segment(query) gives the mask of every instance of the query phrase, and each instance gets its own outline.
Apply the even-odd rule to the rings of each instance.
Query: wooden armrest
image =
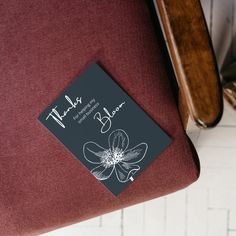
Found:
[[[168,49],[179,87],[181,96],[180,97],[181,107],[180,112],[185,113],[184,108],[186,103],[187,110],[188,113],[199,126],[206,127],[211,127],[217,124],[221,117],[223,108],[222,96],[222,92],[219,75],[210,39],[202,9],[199,0],[189,0],[185,1],[181,0],[154,0],[154,2],[157,12],[167,44]],[[186,114],[183,114],[183,119],[186,119]]]

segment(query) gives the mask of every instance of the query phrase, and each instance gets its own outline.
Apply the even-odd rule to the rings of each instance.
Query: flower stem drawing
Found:
[[[119,182],[124,183],[130,180],[132,181],[134,180],[133,176],[136,172],[140,170],[139,162],[142,161],[146,154],[148,147],[147,143],[141,143],[129,149],[129,138],[126,132],[121,129],[117,129],[110,133],[108,140],[108,148],[105,148],[92,141],[86,142],[83,146],[83,150],[84,158],[89,162],[96,166],[90,171],[98,180],[105,180],[111,178],[113,171]]]

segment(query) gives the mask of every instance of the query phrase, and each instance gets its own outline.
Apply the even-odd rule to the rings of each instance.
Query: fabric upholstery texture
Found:
[[[197,179],[199,175],[199,169],[196,163],[197,157],[183,130],[176,105],[172,93],[163,57],[151,22],[150,13],[145,0],[131,0],[127,1],[109,0],[78,1],[72,0],[6,0],[0,0],[0,73],[1,77],[0,94],[0,128],[1,132],[0,149],[0,235],[35,235],[96,216],[170,193],[185,187]],[[92,61],[96,61],[101,64],[120,86],[141,106],[143,110],[169,134],[173,140],[172,144],[141,173],[119,196],[115,197],[92,176],[65,148],[37,120],[39,115],[75,78]]]

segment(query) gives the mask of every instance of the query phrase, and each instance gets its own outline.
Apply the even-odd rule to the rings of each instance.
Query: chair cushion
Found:
[[[168,78],[166,66],[155,34],[146,0],[131,0],[127,1],[105,0],[82,1],[54,0],[43,1],[39,0],[8,0],[1,2],[0,13],[0,63],[1,83],[0,90],[1,107],[0,174],[0,229],[1,235],[34,235],[109,212],[121,208],[167,194],[187,186],[198,178],[199,172],[196,154],[183,130]],[[98,182],[81,163],[72,156],[37,120],[39,115],[75,78],[91,61],[98,61],[153,120],[159,124],[171,137],[173,141],[171,145],[142,172],[133,183],[129,186],[116,198]]]

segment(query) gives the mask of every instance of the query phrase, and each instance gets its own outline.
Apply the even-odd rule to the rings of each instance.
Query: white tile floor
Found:
[[[137,205],[84,222],[67,227],[45,234],[45,236],[101,236],[185,236],[236,236],[236,114],[226,102],[223,118],[220,123],[216,128],[209,130],[199,130],[190,134],[199,154],[202,169],[199,180],[188,188],[164,197]],[[234,24],[234,0],[202,0],[202,2],[217,55],[219,68],[228,53],[226,49],[231,48],[231,53],[235,52],[233,40],[235,24]],[[217,34],[218,25],[230,27],[229,33],[225,34],[226,38],[223,50],[220,46],[220,39]]]

